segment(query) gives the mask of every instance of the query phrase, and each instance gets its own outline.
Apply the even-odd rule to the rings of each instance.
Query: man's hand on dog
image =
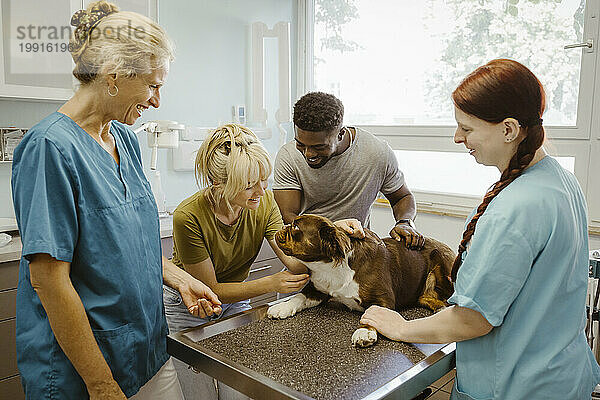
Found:
[[[298,291],[304,287],[308,281],[310,277],[308,274],[294,274],[287,271],[281,271],[270,276],[273,291],[281,293],[290,293]]]
[[[362,239],[365,237],[365,233],[361,223],[359,220],[352,218],[348,219],[344,219],[333,222],[335,226],[343,230],[351,237]]]
[[[390,232],[390,237],[398,241],[404,240],[407,248],[414,250],[422,250],[424,246],[425,240],[424,236],[421,234],[413,227],[408,224],[403,223],[399,223],[394,226]]]
[[[407,321],[397,312],[393,310],[375,305],[368,308],[361,317],[360,322],[362,324],[368,325],[376,329],[381,334],[392,340],[398,341],[402,339],[401,332]]]

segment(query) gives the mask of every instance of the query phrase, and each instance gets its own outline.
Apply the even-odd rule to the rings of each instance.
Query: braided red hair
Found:
[[[499,180],[488,190],[471,221],[467,225],[458,248],[458,254],[454,262],[451,274],[452,281],[456,281],[457,274],[462,262],[462,256],[475,231],[476,223],[484,213],[491,201],[507,186],[523,173],[544,141],[545,136],[541,117],[545,108],[545,93],[542,85],[532,72],[523,65],[515,61],[506,59],[496,59],[478,68],[464,79],[452,94],[453,102],[458,109],[477,118],[492,123],[499,123],[508,118],[514,118],[519,121],[521,128],[525,133],[525,137],[520,143],[507,168],[503,171]]]

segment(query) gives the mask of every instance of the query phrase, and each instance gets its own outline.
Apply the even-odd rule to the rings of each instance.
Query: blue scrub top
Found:
[[[153,194],[143,172],[138,141],[133,132],[121,123],[112,120],[110,132],[114,137],[120,160],[119,164],[88,134],[66,115],[57,112],[47,117],[29,131],[14,152],[12,187],[15,211],[23,245],[17,296],[16,334],[18,367],[28,399],[78,399],[89,398],[84,383],[56,341],[41,303],[30,282],[29,263],[33,254],[46,253],[59,260],[71,263],[70,279],[81,299],[97,342],[116,380],[127,397],[131,396],[155,374],[167,360],[166,345],[167,329],[162,300],[162,265],[159,221]]]
[[[479,220],[458,273],[454,294],[448,302],[478,311],[495,327],[488,335],[457,343],[456,357],[457,375],[453,399],[557,399],[589,399],[596,384],[600,382],[600,370],[585,339],[585,302],[588,274],[588,249],[587,210],[584,196],[575,177],[561,167],[555,159],[547,156],[527,170],[492,200],[484,214]]]

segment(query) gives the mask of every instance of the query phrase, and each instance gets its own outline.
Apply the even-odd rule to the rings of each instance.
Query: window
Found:
[[[563,49],[564,45],[582,42],[584,35],[584,0],[429,0],[410,2],[391,0],[316,0],[314,11],[314,59],[313,69],[314,89],[332,93],[344,100],[347,123],[361,125],[454,125],[451,92],[470,71],[494,58],[514,58],[534,71],[546,88],[548,108],[543,118],[548,125],[576,127],[582,56],[581,49]]]

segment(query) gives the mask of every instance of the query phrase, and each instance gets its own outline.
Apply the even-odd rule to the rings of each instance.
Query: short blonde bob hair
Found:
[[[195,161],[195,172],[196,180],[199,186],[206,185],[207,189],[203,192],[214,209],[222,203],[232,212],[231,202],[237,194],[261,181],[267,180],[272,171],[272,164],[268,153],[254,133],[246,127],[236,124],[226,124],[216,129],[202,144],[197,153]]]
[[[71,22],[76,28],[71,36],[69,47],[75,64],[73,74],[79,81],[83,85],[91,83],[102,73],[114,74],[127,77],[134,77],[141,74],[149,74],[154,70],[162,67],[174,59],[174,46],[164,30],[152,20],[140,14],[134,12],[120,11],[115,4],[105,1],[98,1],[90,4],[85,11],[80,11],[74,15]]]

